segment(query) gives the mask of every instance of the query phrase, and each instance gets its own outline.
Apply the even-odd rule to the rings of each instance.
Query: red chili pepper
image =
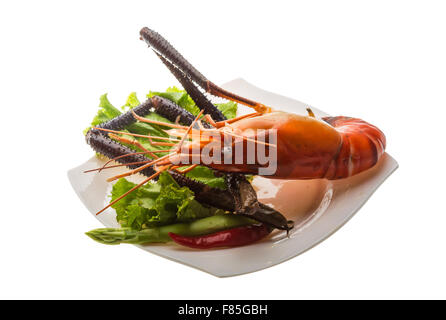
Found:
[[[172,233],[168,233],[172,240],[181,245],[188,247],[199,249],[204,249],[220,247],[231,247],[247,245],[257,241],[265,237],[271,232],[271,228],[268,227],[262,224],[263,225],[253,225],[234,228],[221,231],[211,234],[200,236],[194,236],[188,237]]]

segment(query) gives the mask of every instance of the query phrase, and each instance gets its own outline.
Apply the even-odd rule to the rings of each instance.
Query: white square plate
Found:
[[[334,233],[353,216],[379,186],[398,166],[397,162],[386,153],[376,166],[351,178],[334,181],[317,180],[289,181],[272,180],[256,177],[253,182],[261,201],[274,207],[297,223],[288,238],[284,232],[276,232],[266,240],[244,247],[200,251],[169,244],[138,246],[144,250],[198,269],[219,277],[235,276],[264,269],[273,266],[296,256],[311,248]],[[76,193],[90,212],[94,214],[108,203],[111,184],[106,182],[106,178],[122,172],[123,168],[112,171],[85,174],[83,171],[102,166],[104,162],[94,157],[68,172],[68,177]],[[295,100],[262,90],[241,79],[237,79],[223,85],[223,88],[246,97],[256,100],[284,111],[305,115],[307,105]],[[110,208],[96,218],[106,227],[119,227],[115,219],[115,212]],[[311,108],[317,116],[326,116],[327,114],[315,108]],[[245,113],[244,107],[240,107],[241,113]],[[140,178],[133,176],[135,182]]]

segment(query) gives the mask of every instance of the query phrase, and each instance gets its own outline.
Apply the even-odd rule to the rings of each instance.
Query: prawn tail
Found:
[[[331,179],[340,179],[348,177],[364,171],[374,166],[384,153],[386,146],[386,139],[384,133],[375,126],[357,118],[345,117],[341,116],[335,117],[327,117],[321,118],[327,123],[334,127],[341,134],[341,142],[338,151],[334,156],[324,178]]]

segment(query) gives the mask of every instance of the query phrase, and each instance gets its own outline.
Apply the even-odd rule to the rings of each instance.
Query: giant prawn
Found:
[[[384,153],[386,142],[384,134],[375,126],[360,119],[341,116],[317,118],[309,108],[307,116],[292,114],[275,110],[271,107],[224,90],[207,79],[196,69],[163,37],[149,28],[143,28],[140,33],[141,37],[178,80],[201,110],[198,116],[194,116],[167,99],[155,96],[123,115],[90,130],[87,136],[87,142],[97,151],[129,167],[130,171],[111,178],[110,181],[140,172],[148,177],[129,192],[156,177],[163,171],[168,170],[181,185],[186,185],[194,191],[198,200],[208,204],[248,216],[279,229],[288,230],[292,227],[292,222],[286,220],[280,213],[258,201],[254,190],[243,174],[261,175],[265,164],[256,158],[249,160],[248,143],[260,145],[277,153],[274,174],[267,174],[267,178],[284,179],[340,179],[349,177],[373,167]],[[136,121],[146,122],[170,127],[170,138],[146,136],[154,144],[163,145],[172,147],[164,156],[158,157],[138,144],[118,135],[124,127]],[[181,174],[194,168],[198,164],[205,165],[226,174],[228,190],[224,192],[213,190],[187,178]],[[224,116],[206,96],[201,90],[218,97],[234,101],[252,108],[255,112],[228,120]],[[220,149],[212,149],[211,155],[218,153],[224,157],[229,153],[232,161],[211,162],[204,158],[202,151],[215,142],[220,142]],[[174,124],[162,123],[144,118],[144,115],[152,111],[156,112],[175,122]],[[115,140],[126,143],[132,143],[141,149],[139,153],[117,143]],[[239,148],[244,150],[242,161],[235,161],[233,150]],[[150,160],[141,154],[151,155]],[[126,193],[114,201],[119,201]],[[106,134],[113,136],[113,141]]]

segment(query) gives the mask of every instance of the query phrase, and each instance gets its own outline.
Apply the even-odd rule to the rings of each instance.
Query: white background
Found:
[[[0,298],[144,298],[148,299],[193,298],[273,299],[328,298],[446,298],[446,230],[445,192],[446,24],[446,7],[441,1],[229,1],[145,1],[2,1],[0,7],[0,103],[2,130],[0,233]],[[400,168],[378,190],[353,219],[327,240],[299,257],[264,271],[232,278],[221,279],[144,252],[132,246],[103,246],[92,241],[82,233],[101,226],[85,209],[69,185],[65,172],[93,155],[81,133],[96,112],[99,96],[107,91],[113,104],[120,106],[130,92],[137,91],[140,98],[150,90],[162,90],[177,82],[139,39],[139,29],[146,25],[165,35],[193,64],[214,82],[221,84],[239,76],[260,87],[307,103],[334,115],[349,115],[363,118],[379,126],[388,136],[388,151],[400,164]]]

